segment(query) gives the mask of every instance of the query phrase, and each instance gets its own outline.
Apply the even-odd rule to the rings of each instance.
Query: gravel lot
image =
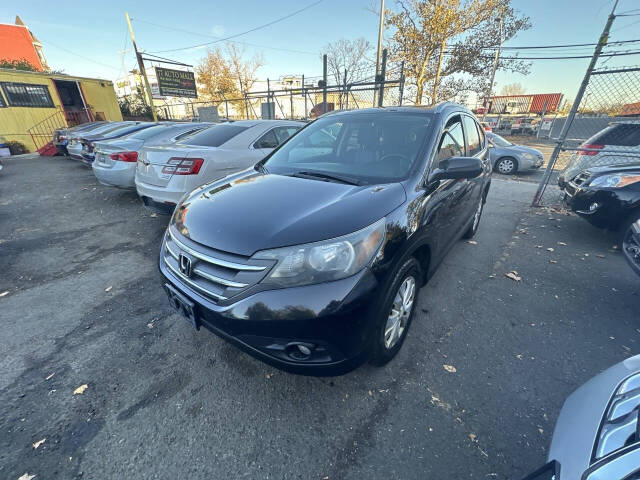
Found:
[[[613,247],[614,238],[565,213],[528,209],[536,184],[495,177],[476,243],[459,242],[419,297],[418,312],[400,355],[383,369],[366,366],[338,378],[311,378],[287,374],[260,363],[203,329],[197,333],[169,309],[156,265],[159,243],[168,218],[145,212],[134,193],[99,186],[89,169],[62,157],[6,160],[0,176],[0,272],[0,312],[0,478],[16,480],[26,472],[42,478],[136,478],[155,479],[268,478],[281,479],[438,478],[517,479],[544,463],[554,423],[565,396],[600,370],[640,351],[640,282]],[[504,276],[512,269],[522,278],[518,283]],[[87,389],[78,396],[72,392],[86,383]]]

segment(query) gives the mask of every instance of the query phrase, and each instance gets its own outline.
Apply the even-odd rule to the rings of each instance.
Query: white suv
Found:
[[[559,176],[558,183],[562,187],[582,172],[591,167],[636,164],[640,164],[640,120],[629,120],[611,124],[584,142],[572,156],[566,168]]]

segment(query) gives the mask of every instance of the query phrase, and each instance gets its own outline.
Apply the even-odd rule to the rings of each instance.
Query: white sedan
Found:
[[[162,213],[170,213],[179,200],[188,192],[203,184],[242,170],[254,165],[303,126],[303,122],[276,120],[247,120],[222,124],[197,133],[178,143],[163,146],[143,147],[138,157],[135,176],[136,190],[146,207]]]

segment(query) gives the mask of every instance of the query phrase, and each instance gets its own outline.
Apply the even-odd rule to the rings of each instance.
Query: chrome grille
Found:
[[[259,282],[265,275],[273,264],[268,261],[252,260],[246,257],[216,250],[200,245],[188,239],[180,237],[169,229],[165,235],[163,261],[169,270],[189,287],[201,294],[215,301],[223,301],[244,291]],[[188,272],[181,268],[181,256],[187,257],[191,267]]]
[[[618,388],[612,400],[604,417],[594,452],[594,460],[598,460],[621,449],[626,446],[640,441],[638,434],[640,430],[639,426],[640,390],[640,374],[636,374],[623,382]]]

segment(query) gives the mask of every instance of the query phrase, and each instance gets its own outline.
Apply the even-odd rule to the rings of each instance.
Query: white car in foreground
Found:
[[[135,176],[136,189],[145,206],[155,211],[170,213],[179,200],[188,192],[203,184],[247,168],[255,164],[304,125],[303,122],[276,120],[248,120],[221,124],[190,136],[184,140],[171,145],[147,147],[142,148],[138,157]]]

